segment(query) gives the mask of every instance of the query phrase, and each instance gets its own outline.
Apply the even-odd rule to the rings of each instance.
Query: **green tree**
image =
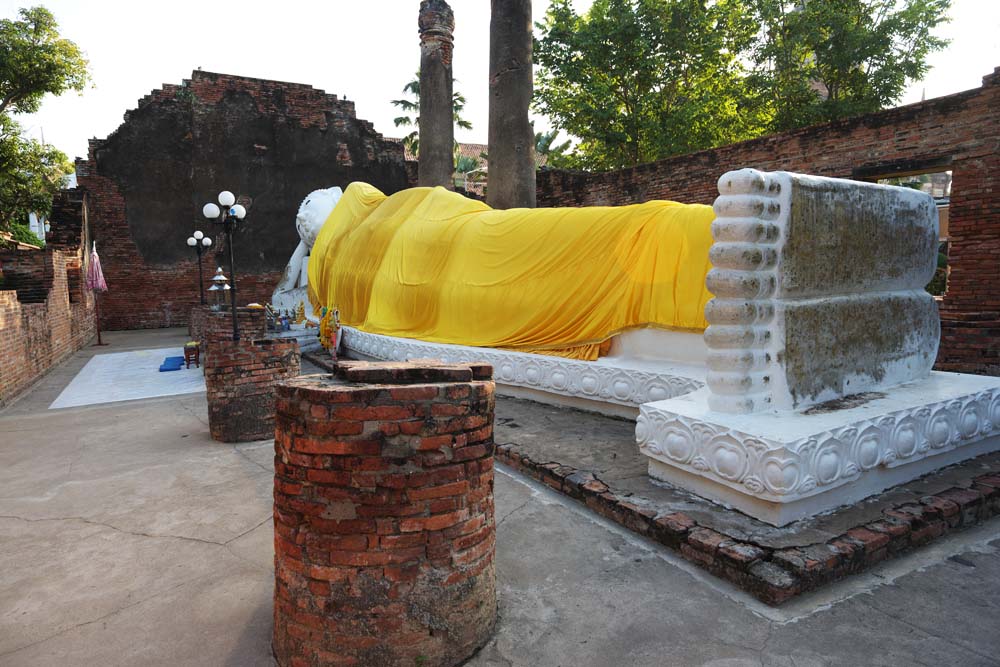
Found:
[[[394,105],[407,114],[394,118],[395,127],[414,127],[412,131],[403,138],[404,145],[409,152],[415,156],[419,154],[419,137],[420,79],[420,72],[418,71],[413,79],[404,86],[403,92],[410,97],[390,101]],[[453,113],[455,126],[463,129],[471,130],[473,126],[470,122],[461,117],[461,113],[464,109],[466,100],[460,92],[453,91]]]
[[[931,34],[946,18],[951,0],[596,0],[587,14],[578,16],[569,0],[553,0],[540,29],[534,55],[539,68],[534,109],[549,116],[554,125],[581,140],[567,159],[570,166],[593,169],[618,168],[752,138],[772,132],[880,110],[898,101],[908,82],[919,78],[927,71],[926,57],[947,43]]]
[[[479,167],[480,163],[476,158],[468,156],[459,155],[456,160],[456,166],[455,171],[460,174],[471,172]]]
[[[60,94],[69,90],[82,90],[89,81],[87,63],[78,47],[72,42],[60,37],[57,24],[52,14],[43,7],[19,10],[19,20],[0,19],[0,229],[26,220],[29,212],[47,214],[51,208],[52,197],[57,190],[64,186],[66,175],[73,171],[72,163],[60,151],[24,136],[20,125],[12,118],[12,114],[36,112],[46,94]]]
[[[600,169],[625,167],[699,149],[733,142],[761,133],[766,119],[757,115],[738,55],[748,48],[757,31],[740,0],[596,0],[586,15],[576,15],[570,0],[553,0],[539,31],[534,51],[537,70],[534,109],[547,115],[557,127],[581,139],[570,161],[577,167]]]
[[[559,132],[559,129],[553,129],[548,132],[538,132],[534,133],[536,159],[541,164],[544,157],[544,165],[549,167],[558,168],[567,166],[571,163],[567,153],[571,146],[571,141],[567,140],[556,145],[555,140]]]
[[[65,185],[66,177],[73,172],[73,165],[66,155],[53,147],[23,136],[19,124],[7,117],[0,114],[0,229],[8,229],[14,224],[26,221],[32,212],[44,215],[50,211],[54,194]]]
[[[932,30],[946,20],[951,0],[751,0],[751,11],[760,28],[751,56],[755,66],[750,79],[772,118],[768,128],[777,131],[877,111],[898,102],[908,81],[917,80],[927,72],[926,56],[945,47],[947,42],[932,35]]]

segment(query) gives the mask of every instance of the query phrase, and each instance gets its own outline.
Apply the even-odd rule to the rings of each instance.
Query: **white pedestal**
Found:
[[[592,362],[497,349],[435,343],[363,332],[355,328],[343,326],[343,346],[355,355],[378,360],[401,360],[419,358],[431,358],[458,363],[475,361],[489,363],[494,367],[494,376],[500,392],[547,403],[585,409],[634,419],[639,405],[677,396],[700,389],[704,384],[705,369],[703,365],[614,357],[605,357]]]
[[[641,406],[636,432],[640,451],[649,458],[650,476],[735,508],[768,523],[779,526],[849,504],[953,463],[1000,449],[1000,378],[935,372],[926,379],[901,385],[884,392],[841,399],[837,404],[816,406],[803,412],[768,412],[740,415],[714,412],[708,409],[708,389]]]

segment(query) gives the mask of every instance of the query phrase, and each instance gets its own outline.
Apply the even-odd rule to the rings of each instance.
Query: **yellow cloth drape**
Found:
[[[547,353],[581,359],[597,359],[601,344],[624,329],[646,327],[688,330],[704,330],[704,306],[711,296],[705,288],[713,213],[710,206],[658,201],[620,207],[493,210],[485,204],[439,188],[412,188],[387,197],[369,184],[352,183],[323,226],[311,252],[308,272],[310,300],[317,314],[323,306],[339,308],[342,323],[367,332],[436,342]]]

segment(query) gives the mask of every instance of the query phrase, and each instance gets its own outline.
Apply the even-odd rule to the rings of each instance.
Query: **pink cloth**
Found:
[[[94,242],[87,271],[86,282],[86,288],[96,292],[99,291],[107,291],[108,289],[102,270],[99,257],[96,250],[96,242]]]

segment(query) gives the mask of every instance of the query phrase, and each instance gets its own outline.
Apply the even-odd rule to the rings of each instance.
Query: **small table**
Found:
[[[194,362],[195,366],[200,368],[200,342],[190,342],[185,344],[184,349],[184,357],[186,368],[190,368],[191,363]]]

